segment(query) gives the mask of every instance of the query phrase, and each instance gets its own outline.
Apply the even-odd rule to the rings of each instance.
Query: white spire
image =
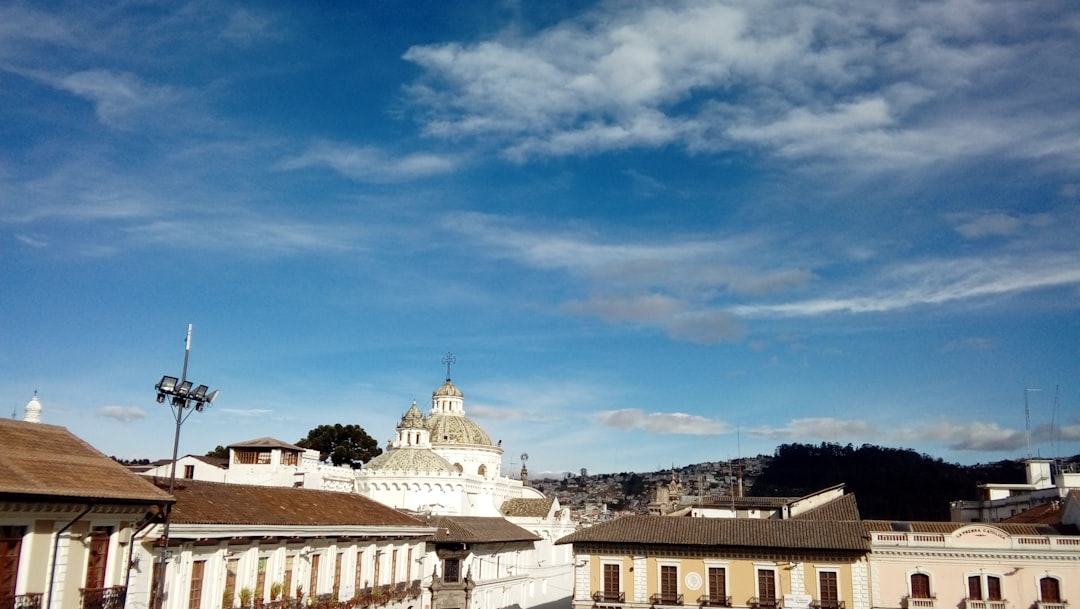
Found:
[[[35,390],[34,395],[25,407],[24,421],[28,422],[37,423],[41,423],[41,412],[42,408],[37,395],[37,391]]]

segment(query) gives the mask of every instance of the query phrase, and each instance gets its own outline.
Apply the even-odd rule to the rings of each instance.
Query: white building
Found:
[[[955,522],[998,522],[1038,506],[1053,503],[1061,503],[1071,490],[1080,489],[1080,473],[1065,471],[1059,468],[1054,472],[1054,461],[1047,459],[1028,459],[1024,461],[1026,477],[1026,483],[990,483],[980,484],[978,488],[979,500],[959,500],[950,503],[950,519]]]

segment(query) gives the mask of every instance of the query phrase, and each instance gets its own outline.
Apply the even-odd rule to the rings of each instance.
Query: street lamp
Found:
[[[175,489],[176,467],[181,426],[193,412],[201,412],[211,405],[218,395],[218,390],[209,391],[208,385],[199,385],[192,391],[193,383],[186,378],[190,352],[192,325],[188,324],[184,362],[181,377],[163,376],[155,387],[157,394],[156,400],[160,404],[168,400],[175,422],[175,429],[168,491],[171,496]],[[166,509],[162,539],[162,549],[159,559],[159,570],[154,592],[154,607],[158,609],[162,606],[168,551],[169,533],[172,507]]]

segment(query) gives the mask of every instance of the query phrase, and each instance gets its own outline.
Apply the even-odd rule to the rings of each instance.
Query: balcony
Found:
[[[782,609],[782,603],[779,599],[773,598],[764,598],[752,597],[746,602],[751,609]]]
[[[964,605],[965,609],[1007,609],[1007,601],[1003,599],[995,600],[964,599]]]
[[[814,609],[845,609],[845,602],[842,600],[819,600],[811,603],[811,607]]]
[[[123,609],[125,605],[127,588],[123,586],[114,586],[105,588],[87,588],[81,589],[81,605],[82,609]]]
[[[625,603],[625,596],[624,592],[618,591],[597,591],[592,593],[592,600],[598,604],[618,604]]]
[[[731,596],[722,596],[702,595],[698,601],[699,605],[703,607],[731,607]]]
[[[1047,602],[1037,601],[1035,604],[1035,609],[1068,609],[1068,603],[1064,601],[1058,602]]]
[[[936,598],[932,597],[927,598],[925,597],[914,597],[908,596],[903,599],[903,605],[904,609],[935,609]]]
[[[8,595],[0,595],[0,608],[5,609],[9,608],[16,609],[41,609],[43,600],[43,593],[28,593],[30,594],[16,595],[12,596]]]
[[[650,598],[650,603],[655,606],[679,606],[683,605],[683,594],[665,593],[658,593],[652,595]]]

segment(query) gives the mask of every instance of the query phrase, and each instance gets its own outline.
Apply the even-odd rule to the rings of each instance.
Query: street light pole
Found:
[[[200,385],[192,392],[192,383],[186,379],[190,353],[192,325],[188,324],[184,361],[181,377],[164,376],[155,387],[158,403],[164,403],[168,397],[175,424],[175,429],[168,491],[171,496],[175,490],[176,466],[181,426],[193,412],[201,412],[215,400],[220,391],[214,390],[209,392],[207,385]],[[162,547],[158,562],[158,575],[154,584],[153,608],[161,609],[163,602],[164,583],[166,572],[166,562],[169,557],[168,547],[172,507],[166,508],[162,538]]]

